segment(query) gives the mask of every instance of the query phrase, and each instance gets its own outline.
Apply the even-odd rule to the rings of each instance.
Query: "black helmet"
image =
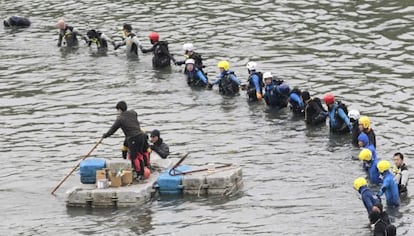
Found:
[[[298,88],[294,88],[294,90],[293,88],[291,92],[296,94],[300,96],[301,94],[301,90]]]
[[[310,99],[310,95],[308,91],[303,91],[301,94],[302,99],[305,101],[309,100]]]
[[[123,28],[123,30],[127,30],[125,31],[130,32],[132,31],[132,26],[130,24],[124,23]]]
[[[98,34],[96,30],[92,29],[93,30],[88,30],[87,33],[88,38],[92,39],[93,38],[97,38],[98,36]]]
[[[117,103],[116,108],[117,109],[122,110],[120,111],[125,111],[127,110],[127,106],[126,102],[122,101],[121,101]]]

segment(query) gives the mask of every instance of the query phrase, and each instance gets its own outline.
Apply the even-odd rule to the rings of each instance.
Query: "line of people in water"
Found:
[[[148,36],[152,47],[145,50],[132,30],[132,26],[128,24],[123,24],[123,40],[118,43],[112,40],[103,33],[94,29],[88,30],[85,37],[61,19],[55,24],[59,31],[58,46],[74,47],[78,46],[78,37],[82,38],[90,46],[95,45],[98,50],[106,51],[111,43],[116,51],[121,45],[126,47],[126,53],[128,57],[138,57],[138,48],[143,53],[153,52],[152,64],[156,68],[163,68],[171,65],[171,61],[176,65],[185,65],[184,72],[189,86],[212,89],[217,84],[219,88],[219,93],[225,96],[232,96],[240,94],[240,89],[245,90],[249,102],[264,102],[271,109],[279,109],[288,108],[297,116],[302,116],[307,125],[314,126],[325,125],[328,118],[330,132],[341,134],[351,134],[352,143],[361,148],[358,158],[362,163],[363,169],[367,172],[369,181],[363,177],[355,178],[354,187],[360,194],[374,231],[374,235],[396,235],[396,230],[383,207],[380,196],[385,195],[387,207],[393,208],[400,206],[400,198],[407,197],[407,187],[409,176],[408,169],[404,161],[404,155],[398,152],[394,154],[393,159],[395,165],[392,169],[389,161],[378,158],[376,151],[376,138],[369,116],[361,116],[358,110],[348,110],[347,105],[336,99],[332,93],[325,94],[322,99],[316,97],[312,97],[309,91],[302,91],[297,88],[291,89],[284,80],[276,79],[271,72],[261,72],[257,70],[257,62],[249,61],[246,66],[248,72],[247,85],[242,84],[234,71],[230,70],[230,64],[227,60],[218,62],[219,73],[213,82],[209,82],[207,75],[203,70],[204,66],[202,56],[194,51],[194,44],[188,43],[183,45],[186,59],[178,61],[170,54],[167,41],[160,41],[159,33],[151,32]],[[107,138],[121,128],[125,135],[122,156],[130,159],[139,179],[144,176],[144,166],[150,166],[149,153],[151,149],[159,154],[163,159],[169,155],[169,147],[163,141],[158,130],[154,130],[151,134],[151,146],[148,142],[148,136],[141,130],[136,111],[128,110],[125,102],[121,101],[116,106],[119,116],[103,138]],[[13,16],[3,22],[6,27],[20,25],[26,27],[31,24],[28,20]],[[379,185],[379,191],[375,193],[368,188],[368,183],[372,186]],[[322,105],[324,101],[326,108]]]

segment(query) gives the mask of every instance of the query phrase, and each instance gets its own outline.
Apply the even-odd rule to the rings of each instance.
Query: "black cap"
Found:
[[[152,137],[156,137],[154,136],[160,137],[160,131],[156,129],[155,129],[151,132],[150,136]]]
[[[123,30],[127,30],[125,31],[130,32],[132,31],[132,26],[130,24],[124,23],[123,28]]]
[[[301,94],[302,99],[305,101],[309,100],[310,99],[310,95],[308,91],[303,91]]]
[[[127,106],[126,102],[122,101],[118,102],[115,108],[121,110],[121,111],[125,111],[127,110]]]

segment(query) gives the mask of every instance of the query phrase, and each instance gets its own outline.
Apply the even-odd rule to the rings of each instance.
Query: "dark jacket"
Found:
[[[161,158],[166,159],[169,154],[169,146],[165,143],[164,143],[162,138],[159,138],[157,142],[150,146],[151,149],[160,155]]]
[[[126,137],[126,139],[136,136],[142,133],[138,119],[138,117],[137,113],[133,110],[128,110],[123,112],[117,117],[117,118],[110,129],[109,129],[107,133],[105,133],[103,137],[105,138],[110,136],[116,132],[119,128],[121,128]]]
[[[316,125],[327,122],[326,121],[326,114],[327,112],[323,107],[320,102],[320,98],[313,98],[309,101],[307,101],[307,103],[305,107],[305,122],[308,124],[312,125]]]
[[[358,124],[358,120],[351,122],[352,126],[351,137],[352,135],[352,144],[356,146],[358,146],[358,136],[359,136],[361,131],[360,130]]]

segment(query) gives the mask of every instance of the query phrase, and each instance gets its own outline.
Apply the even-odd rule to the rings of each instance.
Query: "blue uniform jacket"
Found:
[[[235,75],[232,71],[226,70],[228,71],[224,71],[217,76],[217,80],[215,80],[212,84],[214,85],[219,84],[221,80],[224,76],[224,75],[228,75],[230,80],[234,82],[238,85],[242,84],[241,83],[240,81]]]
[[[191,78],[197,78],[203,82],[203,83],[207,84],[207,79],[203,73],[199,70],[196,68],[192,71],[187,71],[185,72],[188,77]]]
[[[348,126],[350,131],[352,130],[352,126],[350,123],[350,121],[347,115],[343,110],[343,109],[339,107],[337,103],[335,103],[332,108],[329,112],[328,117],[329,115],[329,124],[332,129],[340,128],[341,122],[337,120],[337,118],[335,115],[336,111],[337,113],[339,118],[343,120],[344,123]]]
[[[369,190],[366,186],[362,186],[359,191],[361,195],[361,198],[366,209],[368,213],[368,215],[372,212],[372,208],[375,204],[379,204],[380,203],[380,199]]]
[[[397,184],[395,183],[393,174],[389,171],[388,170],[383,173],[383,183],[378,193],[378,196],[382,196],[385,193],[386,200],[387,206],[399,206],[400,203],[399,192]]]

